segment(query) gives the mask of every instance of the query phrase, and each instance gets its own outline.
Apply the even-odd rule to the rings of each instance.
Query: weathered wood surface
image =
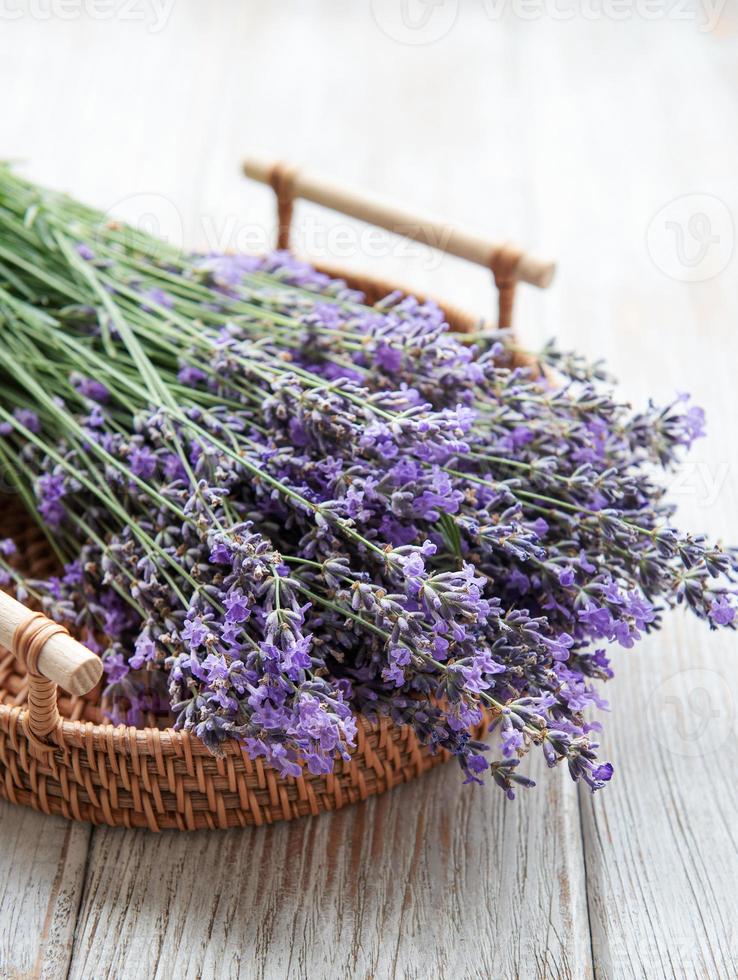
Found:
[[[515,976],[523,963],[525,976],[588,977],[589,940],[575,797],[558,779],[514,808],[485,791],[458,794],[457,773],[447,768],[370,802],[316,819],[227,834],[151,835],[104,830],[95,832],[70,977],[128,976],[195,977],[366,977]]]
[[[9,980],[28,977],[56,978],[66,976],[72,952],[73,939],[83,887],[91,830],[88,826],[77,825],[23,808],[12,807],[3,801],[0,811],[0,976]]]
[[[503,237],[559,260],[559,273],[551,291],[520,290],[518,320],[522,335],[535,344],[556,331],[563,343],[607,359],[635,397],[688,388],[708,411],[711,436],[697,447],[687,477],[673,487],[687,525],[738,540],[738,455],[735,448],[736,272],[731,223],[738,211],[735,68],[738,36],[729,8],[712,31],[702,31],[706,11],[695,7],[693,20],[639,17],[636,4],[622,23],[572,4],[573,18],[525,20],[503,5],[463,5],[447,33],[428,45],[402,44],[383,4],[178,2],[136,6],[143,19],[53,16],[53,3],[0,21],[0,73],[5,91],[0,156],[25,159],[30,174],[194,247],[260,249],[269,243],[273,211],[268,193],[241,180],[237,164],[246,152],[267,151]],[[460,789],[453,766],[367,804],[314,820],[239,833],[161,836],[74,827],[0,803],[0,976],[93,978],[256,977],[734,977],[738,972],[738,834],[736,827],[736,638],[712,633],[676,614],[659,635],[632,652],[617,652],[604,743],[618,776],[596,799],[534,765],[540,787],[509,806],[492,790]],[[319,257],[392,276],[484,313],[493,307],[486,274],[305,205],[299,207],[297,244]],[[708,214],[714,274],[705,278],[687,222],[691,214]],[[701,195],[662,215],[660,209],[685,195]],[[447,17],[457,6],[448,0],[430,15]]]

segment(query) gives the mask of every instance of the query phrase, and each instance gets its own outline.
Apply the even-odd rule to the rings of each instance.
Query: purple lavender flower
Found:
[[[145,480],[150,480],[156,471],[158,463],[157,455],[146,445],[141,446],[135,445],[131,447],[129,458],[130,467],[133,474]]]
[[[191,365],[185,364],[179,369],[177,377],[182,384],[189,386],[195,386],[202,383],[207,379],[207,375],[201,370]]]
[[[718,626],[727,626],[732,624],[735,619],[735,607],[730,604],[725,596],[722,596],[717,599],[713,600],[710,606],[709,613],[710,618],[713,623]]]
[[[242,623],[249,618],[251,611],[247,599],[242,590],[238,589],[231,592],[226,596],[224,601],[226,616],[226,622],[238,623]]]
[[[85,397],[102,404],[106,403],[111,398],[109,389],[102,383],[94,379],[76,373],[72,375],[71,381],[77,391]]]
[[[28,409],[14,409],[13,414],[14,418],[23,426],[33,433],[38,434],[41,430],[41,424],[38,416],[35,411]]]
[[[43,473],[38,479],[36,485],[36,492],[39,512],[49,526],[54,530],[58,529],[64,519],[66,513],[62,501],[67,491],[67,486],[64,474],[59,472]]]

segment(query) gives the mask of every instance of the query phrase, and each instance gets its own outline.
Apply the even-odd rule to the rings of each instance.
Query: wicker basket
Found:
[[[384,791],[421,774],[448,757],[446,752],[430,753],[409,728],[357,716],[358,742],[349,762],[338,761],[333,775],[281,779],[260,760],[252,761],[234,742],[216,759],[194,735],[156,727],[136,728],[106,724],[100,708],[101,662],[57,625],[0,592],[0,794],[9,801],[72,819],[117,826],[188,830],[225,828],[265,823],[336,809]],[[277,194],[279,217],[279,247],[287,247],[293,200],[299,196],[420,240],[490,266],[500,293],[499,325],[509,327],[516,281],[523,280],[547,286],[554,268],[506,246],[496,247],[475,236],[402,213],[388,205],[343,191],[285,166],[248,161],[245,172],[272,185]],[[12,537],[17,544],[19,567],[37,578],[51,574],[55,567],[46,539],[14,495],[0,496],[0,538]],[[395,284],[324,269],[366,293],[370,303],[396,288]],[[478,327],[481,319],[444,306],[451,328],[463,332]],[[475,734],[483,736],[488,717]]]

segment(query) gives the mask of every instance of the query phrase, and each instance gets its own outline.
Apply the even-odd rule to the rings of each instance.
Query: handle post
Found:
[[[509,326],[515,285],[521,281],[544,289],[551,284],[556,264],[530,255],[506,243],[496,243],[470,230],[453,226],[435,217],[410,211],[390,201],[342,186],[288,164],[259,157],[249,157],[243,164],[244,173],[251,178],[272,186],[277,197],[279,222],[278,247],[287,248],[293,204],[296,199],[307,200],[491,269],[500,293],[500,326]]]

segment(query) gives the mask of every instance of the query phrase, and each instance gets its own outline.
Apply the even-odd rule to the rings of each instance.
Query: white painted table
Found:
[[[738,454],[735,443],[738,296],[732,222],[738,213],[738,20],[731,6],[705,31],[708,8],[605,6],[562,1],[554,6],[410,1],[413,28],[402,25],[400,4],[152,1],[105,5],[89,0],[8,0],[0,5],[1,156],[27,161],[27,173],[133,220],[141,219],[193,247],[258,249],[272,232],[270,193],[239,178],[238,161],[259,149],[283,156],[558,257],[561,270],[549,294],[521,293],[516,323],[530,344],[557,333],[563,343],[606,358],[635,399],[689,389],[709,413],[709,438],[698,445],[684,478],[673,484],[685,525],[738,540]],[[453,766],[361,806],[312,820],[258,830],[193,835],[91,830],[0,803],[0,977],[96,978],[245,977],[735,977],[738,973],[737,640],[675,614],[657,637],[617,656],[604,744],[617,769],[614,783],[596,798],[534,765],[539,788],[508,805],[493,788],[463,788]],[[492,298],[485,273],[341,223],[342,235],[326,235],[337,219],[306,205],[301,210],[302,241],[319,256],[399,278],[485,313]]]

